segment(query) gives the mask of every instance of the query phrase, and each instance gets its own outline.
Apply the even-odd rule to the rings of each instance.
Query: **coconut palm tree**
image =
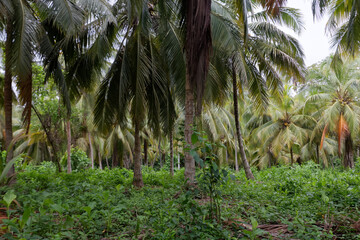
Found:
[[[24,106],[24,117],[28,127],[30,122],[31,110],[31,66],[33,58],[34,45],[36,41],[35,38],[37,31],[37,22],[33,14],[30,3],[28,1],[12,0],[2,0],[0,3],[0,30],[6,35],[5,48],[5,64],[4,87],[5,134],[5,147],[7,150],[7,163],[13,158],[13,149],[9,148],[13,138],[12,121],[12,100],[13,96],[12,85],[13,79],[16,77],[19,88],[19,99]],[[14,173],[13,167],[9,172],[10,175]]]
[[[360,30],[360,4],[358,1],[348,0],[343,1],[329,0],[313,0],[312,5],[313,15],[317,17],[322,17],[326,11],[329,16],[328,21],[326,26],[326,30],[330,33],[332,37],[331,42],[332,47],[336,49],[335,54],[332,60],[332,67],[337,69],[341,67],[342,63],[342,59],[346,59],[346,57],[353,57],[359,53],[360,45],[359,43],[360,37],[358,33]]]
[[[96,125],[103,130],[114,122],[118,122],[121,126],[125,124],[127,118],[130,114],[134,131],[134,179],[133,184],[137,187],[143,187],[141,171],[141,143],[140,134],[146,119],[154,132],[159,132],[162,120],[166,119],[169,97],[168,99],[169,88],[164,59],[160,56],[160,50],[156,42],[156,35],[153,27],[156,21],[149,12],[148,5],[143,3],[136,6],[131,10],[135,11],[135,15],[129,15],[127,27],[124,39],[124,44],[120,45],[113,63],[99,89],[94,115]]]
[[[247,159],[239,122],[238,103],[238,89],[247,90],[251,94],[256,107],[259,109],[264,109],[268,102],[269,94],[281,94],[282,86],[281,75],[289,74],[294,81],[301,81],[304,77],[304,70],[303,53],[297,40],[277,28],[276,24],[281,24],[291,28],[296,32],[300,32],[302,28],[302,24],[299,12],[295,9],[279,7],[276,14],[269,13],[269,8],[254,14],[247,15],[250,23],[245,26],[241,20],[232,9],[236,9],[236,7],[230,4],[228,8],[220,4],[213,4],[214,12],[212,21],[218,23],[214,25],[213,47],[214,51],[220,48],[225,58],[222,62],[227,62],[227,67],[232,83],[232,91],[234,108],[236,135],[238,144],[246,174],[248,179],[254,179]],[[244,29],[244,26],[248,29],[246,37],[240,29]],[[248,5],[249,12],[252,12],[252,5]],[[238,87],[238,75],[241,82]],[[237,25],[233,23],[242,23]],[[216,26],[222,26],[218,29]]]
[[[67,171],[71,173],[71,127],[70,123],[71,111],[71,101],[76,102],[80,97],[82,90],[92,90],[93,84],[105,62],[116,36],[116,19],[113,14],[113,9],[107,2],[99,0],[84,1],[62,0],[53,2],[53,1],[44,0],[38,1],[36,5],[40,12],[40,19],[42,27],[39,39],[41,43],[40,48],[40,52],[43,58],[46,72],[46,79],[52,76],[59,88],[63,102],[67,108],[66,122],[67,148]]]
[[[313,89],[317,89],[317,92],[311,93],[306,102],[307,105],[315,105],[318,109],[314,114],[320,117],[318,123],[313,133],[313,138],[317,135],[322,135],[320,146],[321,150],[327,132],[336,133],[338,145],[338,155],[343,158],[343,163],[344,167],[354,168],[353,138],[358,134],[359,128],[360,106],[356,97],[360,89],[359,80],[359,75],[356,70],[359,66],[359,62],[349,62],[342,67],[342,69],[338,69],[336,73],[330,69],[330,61],[333,60],[329,58],[318,66],[314,66],[310,71],[309,79],[314,81]]]
[[[283,99],[280,102],[274,101],[268,111],[272,119],[268,122],[258,128],[256,132],[256,135],[263,145],[263,149],[269,153],[275,158],[281,158],[286,162],[290,162],[291,166],[295,162],[294,153],[294,146],[297,145],[299,149],[303,145],[310,134],[310,130],[306,127],[316,122],[311,116],[303,115],[301,105],[300,107],[296,107],[293,100],[290,95],[291,87],[285,86]],[[269,160],[269,158],[267,157],[261,160]],[[290,161],[286,160],[290,158]]]

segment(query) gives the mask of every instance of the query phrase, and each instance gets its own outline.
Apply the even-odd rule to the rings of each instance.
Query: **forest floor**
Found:
[[[48,163],[38,166],[29,166],[18,174],[16,186],[0,188],[0,192],[4,201],[0,203],[1,239],[360,239],[360,164],[353,170],[346,170],[339,168],[323,170],[316,164],[310,162],[301,166],[282,166],[259,171],[254,170],[256,181],[247,181],[244,172],[232,173],[235,177],[224,182],[217,190],[221,198],[217,201],[221,208],[218,219],[211,217],[210,205],[211,200],[206,190],[206,184],[200,183],[194,187],[186,187],[183,169],[176,171],[172,178],[166,170],[156,171],[147,167],[142,170],[145,187],[139,190],[131,187],[133,172],[125,169],[103,170],[87,170],[71,174],[55,173],[55,168]],[[15,199],[7,212],[6,202]]]

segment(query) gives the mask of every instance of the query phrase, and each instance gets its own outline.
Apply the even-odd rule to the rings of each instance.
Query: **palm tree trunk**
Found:
[[[112,168],[118,167],[119,165],[119,159],[118,150],[117,146],[118,148],[116,141],[114,144],[112,158]]]
[[[291,162],[291,166],[293,166],[294,161],[293,157],[293,153],[292,146],[290,148]]]
[[[180,153],[178,153],[178,170],[180,170]]]
[[[66,122],[66,126],[67,142],[67,173],[71,173],[72,172],[71,165],[71,131],[70,122],[70,118],[69,116]]]
[[[102,164],[102,159],[101,154],[99,149],[98,154],[99,170],[100,168],[102,170],[103,169]]]
[[[139,188],[143,187],[144,184],[143,183],[141,169],[141,149],[140,130],[140,124],[138,120],[135,120],[135,132],[134,137],[135,137],[134,156],[134,175],[133,184],[134,186]]]
[[[229,166],[228,161],[228,150],[226,146],[225,150],[226,158],[226,166]]]
[[[243,144],[243,139],[241,134],[239,121],[238,104],[237,93],[236,74],[235,67],[233,64],[232,70],[233,90],[233,95],[234,113],[236,129],[236,133],[237,139],[239,146],[240,153],[244,167],[247,179],[255,179],[248,162]]]
[[[354,164],[353,147],[353,144],[351,135],[349,134],[345,139],[345,151],[344,162],[344,166],[347,168],[353,168],[355,167]]]
[[[170,148],[170,172],[171,176],[174,176],[174,163],[173,148],[173,134],[171,129],[169,134]]]
[[[13,156],[13,149],[11,146],[10,148],[13,137],[12,124],[12,94],[13,94],[11,85],[12,85],[11,59],[12,35],[12,24],[11,17],[7,16],[8,18],[6,28],[6,32],[7,36],[5,46],[5,65],[4,88],[4,100],[5,122],[5,148],[7,152],[6,158],[6,162],[12,161]],[[7,176],[12,176],[14,173],[14,164],[9,171]]]
[[[237,139],[236,141],[237,137],[236,135],[235,138],[235,142],[234,146],[235,150],[235,169],[237,173],[239,170],[238,159],[237,144]]]
[[[92,133],[88,132],[88,138],[89,142],[90,154],[91,164],[91,168],[94,169],[94,156],[92,142],[91,138],[91,134]]]
[[[192,88],[191,90],[189,75],[188,77],[188,73],[186,78],[185,95],[185,128],[184,132],[185,136],[185,140],[188,148],[191,148],[192,144],[191,143],[192,130],[194,119],[194,94]],[[195,178],[195,162],[189,151],[185,151],[185,178],[189,179],[190,182],[194,182]]]
[[[109,164],[108,157],[104,158],[106,159],[107,168],[110,169]]]
[[[317,159],[317,164],[320,164],[320,159],[319,146],[320,145],[316,144],[316,153],[317,157],[316,155]]]
[[[148,165],[148,144],[147,139],[144,139],[144,163],[147,167]]]
[[[160,165],[160,167],[161,169],[163,164],[162,163],[162,158],[161,143],[161,137],[159,137],[158,149],[159,157]]]
[[[187,147],[191,147],[191,139],[194,116],[194,108],[195,104],[194,99],[194,90],[196,90],[197,104],[197,115],[200,115],[202,107],[202,97],[204,92],[206,79],[209,65],[210,53],[212,47],[211,30],[211,0],[204,0],[200,1],[196,0],[183,1],[184,6],[186,30],[185,44],[186,66],[185,93],[185,140]],[[193,183],[195,179],[195,161],[187,150],[185,153],[185,178]]]

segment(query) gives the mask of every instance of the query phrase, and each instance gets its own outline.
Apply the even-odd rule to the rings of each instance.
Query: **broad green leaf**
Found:
[[[199,141],[198,136],[196,133],[193,133],[191,137],[191,140],[192,144],[195,144]]]
[[[3,200],[6,202],[8,209],[10,205],[16,198],[16,196],[12,190],[10,191],[9,191],[3,196]]]

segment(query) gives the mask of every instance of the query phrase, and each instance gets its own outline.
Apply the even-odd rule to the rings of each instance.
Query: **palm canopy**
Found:
[[[332,47],[336,49],[334,57],[332,63],[332,68],[338,69],[341,65],[344,58],[357,55],[359,53],[360,27],[360,14],[360,4],[358,1],[352,0],[339,1],[335,0],[313,0],[312,7],[314,16],[321,17],[326,11],[329,16],[329,18],[326,26],[326,30],[330,33],[332,37],[331,42]]]
[[[318,123],[313,132],[312,138],[322,134],[322,143],[328,130],[337,134],[338,154],[342,155],[342,143],[345,142],[345,149],[344,154],[346,155],[350,150],[352,153],[352,136],[356,136],[359,131],[360,106],[357,97],[360,89],[359,74],[355,69],[357,69],[359,65],[357,61],[348,64],[336,73],[328,68],[330,68],[329,62],[332,59],[329,59],[323,63],[320,68],[315,68],[310,72],[309,77],[318,82],[312,86],[314,90],[310,94],[306,103],[308,108],[314,106],[318,109],[314,114],[314,116],[318,117]]]
[[[220,58],[222,63],[226,62],[225,69],[231,76],[234,66],[238,76],[240,77],[242,92],[246,89],[252,96],[257,108],[264,110],[267,104],[270,95],[277,95],[281,94],[282,88],[282,76],[290,76],[293,81],[303,81],[305,77],[305,67],[303,59],[304,53],[298,41],[293,37],[278,28],[278,24],[288,27],[296,32],[300,32],[303,27],[301,15],[296,9],[281,7],[277,15],[271,15],[266,10],[251,14],[248,14],[248,39],[244,41],[244,34],[242,31],[242,26],[238,21],[236,12],[219,4],[213,3],[212,25],[213,39],[213,55],[211,64],[216,63],[216,59]],[[249,12],[252,12],[253,5],[249,5]],[[218,72],[222,72],[220,67],[218,67]]]
[[[294,163],[293,154],[293,146],[296,145],[300,148],[308,138],[311,132],[310,131],[309,126],[314,125],[315,119],[310,116],[304,115],[302,113],[301,107],[294,105],[294,101],[290,95],[291,88],[286,86],[285,90],[283,100],[279,102],[275,100],[269,109],[269,114],[272,119],[268,122],[260,126],[255,133],[257,137],[264,145],[264,149],[269,149],[275,158],[279,157],[282,151],[288,151],[290,154],[291,162]]]

